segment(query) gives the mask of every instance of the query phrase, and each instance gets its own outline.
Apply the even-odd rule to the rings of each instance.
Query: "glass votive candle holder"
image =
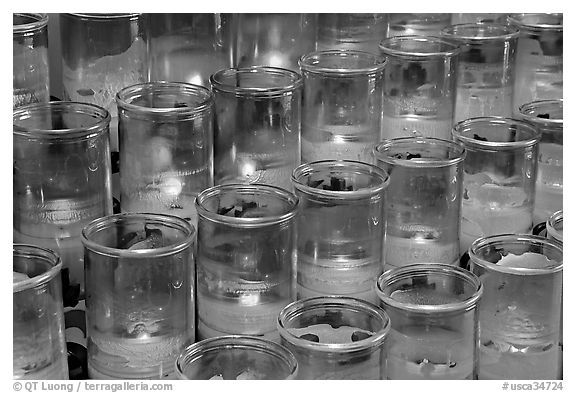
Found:
[[[483,293],[483,286],[478,278],[466,270],[456,266],[419,264],[414,264],[392,269],[382,274],[377,281],[377,291],[380,298],[380,305],[390,317],[392,323],[389,341],[387,369],[388,379],[430,380],[454,380],[477,379],[479,326],[478,321],[478,303]]]
[[[88,374],[91,379],[162,379],[175,377],[174,363],[183,348],[195,340],[195,313],[193,279],[195,270],[193,253],[194,227],[185,220],[175,216],[143,213],[122,213],[103,217],[93,221],[83,229],[82,238],[85,254],[87,349]]]
[[[471,118],[485,116],[498,116],[511,117],[513,113],[512,105],[514,82],[516,67],[516,52],[519,30],[515,27],[503,24],[493,23],[468,23],[448,26],[441,31],[442,37],[458,45],[461,50],[457,74],[456,103],[454,117],[454,123]]]
[[[448,13],[390,13],[385,37],[408,36],[432,36],[439,35],[441,30],[445,27],[451,24],[452,14]]]
[[[220,70],[209,78],[215,97],[214,166],[214,176],[215,184],[246,183],[264,183],[287,189],[291,188],[290,177],[293,169],[300,164],[300,140],[302,89],[302,77],[294,71],[279,68],[255,66],[250,68]]]
[[[178,216],[190,220],[195,225],[197,221],[195,198],[198,193],[213,185],[213,125],[214,103],[213,94],[205,87],[185,83],[161,82],[151,82],[127,87],[117,94],[119,125],[121,211],[126,212],[137,212],[160,213]]]
[[[387,314],[380,308],[362,300],[349,297],[325,296],[299,300],[288,305],[280,312],[277,322],[282,344],[296,356],[299,368],[297,379],[306,380],[328,380],[341,379],[350,380],[354,379],[369,380],[386,379],[385,365],[387,353],[387,339],[390,329],[390,320]]]
[[[480,327],[479,379],[512,380],[516,379],[543,380],[559,379],[562,371],[561,363],[562,353],[561,347],[562,281],[563,259],[561,247],[549,240],[542,237],[530,235],[497,235],[478,239],[470,246],[470,270],[479,277],[484,286],[484,295],[480,303],[479,323]]]
[[[563,208],[563,100],[539,100],[522,105],[519,109],[519,117],[529,122],[534,126],[538,128],[542,135],[539,145],[538,164],[537,168],[534,209],[534,223],[546,221],[553,213]]]
[[[15,242],[32,244],[56,251],[62,260],[63,266],[62,276],[68,276],[72,285],[80,284],[83,290],[84,278],[83,251],[80,237],[82,228],[92,220],[112,213],[111,170],[109,135],[110,115],[106,110],[91,104],[53,101],[55,102],[32,104],[15,109],[13,115],[13,235]]]
[[[297,222],[298,243],[297,248],[297,299],[325,295],[343,295],[366,300],[375,304],[377,299],[374,289],[374,283],[383,270],[382,258],[384,189],[388,186],[388,174],[373,165],[354,161],[319,161],[300,165],[293,173],[292,180],[300,204]]]
[[[408,36],[385,38],[379,45],[381,54],[386,58],[387,64],[384,75],[383,112],[381,139],[412,136],[424,136],[450,140],[450,132],[453,122],[456,98],[457,73],[460,50],[457,45],[438,37]]]
[[[546,237],[551,240],[554,241],[561,246],[563,245],[563,212],[564,211],[560,210],[551,215],[546,222]]]
[[[295,357],[289,350],[277,343],[253,336],[239,335],[228,335],[205,339],[186,348],[176,361],[176,368],[179,379],[188,380],[294,380],[298,371],[298,365]]]
[[[61,270],[62,263],[58,255],[51,250],[24,244],[13,244],[13,379],[51,380],[69,380],[66,345],[64,331],[64,322],[62,298]]]
[[[378,46],[380,41],[386,36],[386,32],[388,21],[388,14],[360,13],[320,13],[318,16],[316,46],[316,50],[320,51],[337,49],[344,50],[355,50],[378,53]]]
[[[283,307],[295,299],[295,292],[296,220],[298,199],[289,191],[273,186],[262,184],[247,185],[232,184],[212,187],[199,194],[196,200],[198,214],[197,263],[196,279],[198,324],[197,331],[199,339],[234,334],[258,336],[275,341],[279,340],[276,328],[276,318]]]
[[[49,86],[48,39],[48,15],[36,13],[13,13],[13,108],[34,103],[50,101]]]
[[[395,267],[417,263],[435,263],[456,265],[460,257],[459,243],[463,174],[465,151],[461,145],[451,141],[433,138],[415,137],[408,137],[383,141],[374,148],[374,155],[378,166],[390,175],[390,182],[384,193],[384,234],[383,261],[385,270]]]
[[[481,117],[466,120],[456,124],[453,130],[453,136],[456,141],[463,144],[466,150],[464,169],[460,247],[461,254],[466,252],[475,239],[491,235],[517,233],[529,233],[533,224],[534,197],[537,165],[538,149],[541,133],[534,127],[525,121],[499,117]]]
[[[351,160],[372,163],[371,147],[380,140],[380,134],[382,111],[382,92],[384,80],[384,69],[386,62],[379,55],[367,52],[348,50],[328,50],[309,53],[302,56],[299,62],[304,81],[304,89],[302,115],[302,140],[301,157],[303,163],[324,160]]]

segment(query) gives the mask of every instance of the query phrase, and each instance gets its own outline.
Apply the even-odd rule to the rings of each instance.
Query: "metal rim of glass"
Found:
[[[272,97],[293,94],[295,90],[301,87],[303,83],[301,75],[291,70],[277,67],[265,66],[252,66],[243,68],[229,68],[218,71],[210,76],[209,80],[213,90],[218,92],[233,93],[237,96],[242,97]],[[234,77],[235,81],[239,76],[244,74],[258,74],[267,77],[280,77],[284,78],[286,82],[273,87],[239,86],[226,82],[226,78]]]
[[[459,46],[443,38],[432,36],[426,36],[408,35],[406,36],[396,36],[383,39],[379,44],[380,52],[388,56],[403,58],[412,58],[425,60],[435,58],[449,58],[460,54],[461,50]],[[414,49],[410,50],[402,49],[405,43],[419,44],[424,49]],[[444,46],[446,50],[441,50],[435,49],[439,46]]]
[[[563,13],[519,13],[508,15],[507,18],[508,23],[512,24],[521,30],[542,31],[550,31],[563,32]],[[550,20],[555,18],[559,19],[562,18],[562,24],[554,23],[549,23]],[[531,21],[532,18],[536,21]]]
[[[525,268],[504,266],[494,263],[486,261],[479,256],[479,251],[484,248],[488,248],[503,247],[506,243],[527,244],[535,244],[548,247],[556,251],[562,257],[562,248],[552,241],[540,236],[525,234],[518,235],[514,234],[504,234],[502,235],[493,235],[476,239],[471,245],[468,251],[470,258],[470,262],[478,265],[487,270],[516,275],[545,275],[559,272],[563,270],[563,261],[553,261],[557,263],[551,264],[549,268]]]
[[[452,130],[452,135],[455,140],[462,143],[466,146],[471,146],[488,150],[500,150],[525,148],[534,146],[541,140],[541,132],[535,126],[524,120],[495,116],[488,116],[486,117],[477,117],[464,120],[457,123]],[[527,138],[517,141],[504,142],[500,141],[486,141],[474,139],[473,131],[478,125],[501,126],[520,128],[526,131],[530,135]],[[468,133],[473,133],[469,137]]]
[[[378,298],[385,304],[396,309],[414,313],[429,314],[438,314],[459,313],[468,311],[474,308],[480,300],[483,293],[483,286],[481,280],[475,275],[469,271],[458,266],[439,264],[417,263],[391,269],[381,274],[377,280],[375,285]],[[412,304],[398,301],[386,294],[383,289],[385,285],[393,284],[398,281],[407,278],[421,276],[423,275],[440,275],[454,277],[471,285],[474,291],[467,299],[461,301],[436,305],[426,305]]]
[[[368,198],[381,192],[388,186],[390,180],[388,175],[385,171],[378,167],[367,163],[349,160],[322,160],[313,162],[302,164],[293,170],[291,177],[292,183],[295,189],[307,194],[326,197],[332,200],[352,200]],[[333,171],[337,170],[341,173],[340,169],[348,168],[351,173],[365,175],[374,178],[379,184],[370,187],[362,188],[352,191],[336,191],[319,189],[309,186],[302,180],[313,173],[326,172],[329,174]]]
[[[234,348],[251,351],[257,351],[279,359],[287,366],[287,379],[294,378],[298,370],[297,358],[286,348],[274,342],[254,336],[242,335],[225,335],[206,339],[187,346],[177,358],[175,362],[175,369],[180,379],[187,379],[185,372],[185,366],[201,358],[207,352],[226,350]]]
[[[169,215],[153,213],[120,213],[102,217],[92,221],[84,227],[81,233],[81,240],[84,247],[95,253],[106,256],[128,258],[139,258],[162,257],[176,254],[192,246],[194,239],[195,229],[189,222],[181,218]],[[105,246],[96,242],[92,238],[93,234],[111,227],[123,221],[149,223],[151,223],[178,230],[184,234],[184,238],[180,241],[167,246],[151,249],[129,250]]]
[[[140,13],[66,13],[62,15],[71,16],[76,18],[83,19],[99,21],[115,20],[122,19],[128,19],[132,20],[137,19],[143,14]]]
[[[51,267],[43,273],[31,278],[26,279],[15,283],[13,283],[13,293],[21,292],[25,290],[38,287],[51,281],[62,269],[62,261],[59,255],[52,250],[29,244],[14,243],[13,246],[13,256],[24,257],[35,259],[41,259],[49,264]]]
[[[385,162],[392,165],[408,167],[435,168],[453,166],[458,164],[464,161],[466,154],[465,148],[460,144],[453,141],[429,137],[401,137],[382,141],[374,146],[372,153],[376,160]],[[421,145],[438,146],[446,148],[446,150],[455,156],[451,158],[438,158],[433,161],[428,159],[422,160],[416,158],[408,160],[394,157],[386,154],[386,151],[392,148],[401,147],[405,145],[407,150],[410,146]]]
[[[547,234],[558,241],[563,242],[563,234],[559,233],[558,226],[563,224],[563,210],[559,210],[550,216],[550,217],[546,222],[546,226]]]
[[[105,109],[94,104],[65,101],[50,101],[52,102],[30,104],[13,109],[13,134],[22,137],[38,140],[85,139],[94,137],[108,131],[109,126],[111,119],[110,113]],[[61,129],[40,129],[25,127],[18,124],[22,121],[38,115],[46,111],[50,112],[55,111],[74,113],[81,115],[85,115],[87,119],[92,119],[92,122],[81,127]]]
[[[13,17],[29,18],[30,22],[14,25],[13,26],[13,34],[27,34],[34,33],[42,29],[47,26],[49,18],[48,14],[42,13],[14,13]]]
[[[302,72],[306,72],[320,74],[325,74],[331,76],[338,76],[371,75],[383,73],[387,62],[383,57],[369,52],[354,50],[335,49],[329,50],[317,51],[302,55],[298,60],[298,64]],[[351,68],[340,67],[336,68],[327,67],[323,62],[326,58],[351,58],[356,57],[371,64],[370,66]]]
[[[164,116],[191,117],[196,117],[204,113],[212,107],[214,101],[213,94],[208,88],[198,85],[181,82],[154,81],[131,85],[120,90],[116,95],[116,101],[119,109],[142,114],[150,114]],[[190,107],[165,108],[139,105],[132,103],[137,99],[143,97],[153,97],[159,93],[171,93],[178,97],[194,97],[200,99],[196,106]]]
[[[551,126],[559,128],[563,126],[563,118],[549,119],[538,117],[538,114],[542,114],[545,108],[550,108],[563,111],[563,99],[548,99],[544,100],[538,100],[522,104],[519,108],[519,113],[522,118],[523,119],[541,126],[541,125],[550,127]]]
[[[491,23],[466,23],[450,25],[442,29],[440,33],[442,37],[466,43],[483,43],[491,41],[510,41],[517,38],[521,32],[517,27],[500,23]]]
[[[375,351],[385,340],[391,328],[390,320],[388,314],[380,308],[364,300],[345,296],[318,296],[295,301],[287,305],[279,314],[277,320],[277,329],[281,337],[295,346],[315,351],[339,353],[356,352],[360,350],[368,350]],[[303,313],[311,310],[320,309],[336,309],[339,308],[344,308],[357,313],[363,313],[368,314],[382,323],[382,328],[369,337],[361,340],[349,343],[321,343],[299,338],[288,331],[287,322],[296,318]]]
[[[196,196],[195,204],[199,218],[205,219],[212,222],[237,227],[253,228],[283,223],[293,218],[297,214],[299,203],[299,199],[291,192],[276,186],[265,184],[222,184],[206,189]],[[273,195],[287,203],[290,208],[286,213],[261,217],[234,217],[222,215],[210,210],[205,206],[205,202],[210,199],[228,192],[244,193],[253,195],[258,193],[262,194]]]

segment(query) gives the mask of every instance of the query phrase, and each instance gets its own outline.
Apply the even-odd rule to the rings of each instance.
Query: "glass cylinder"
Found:
[[[216,71],[232,67],[232,18],[231,14],[211,13],[153,13],[144,15],[148,42],[150,68],[149,73],[151,81],[159,81],[184,82],[209,87],[209,77]]]
[[[563,14],[513,14],[508,17],[508,23],[520,29],[520,34],[518,42],[517,63],[517,74],[515,80],[513,108],[516,112],[521,105],[537,100],[550,99],[563,99]]]
[[[158,214],[136,213],[123,213],[108,216],[93,221],[83,229],[82,240],[84,245],[86,269],[86,322],[87,326],[88,374],[91,379],[159,379],[175,377],[174,363],[183,348],[195,340],[195,314],[193,280],[194,271],[193,244],[195,232],[192,225],[178,217]]]
[[[83,250],[80,238],[82,228],[92,220],[112,213],[112,206],[109,131],[110,114],[102,108],[89,104],[56,101],[29,105],[13,110],[13,235],[15,242],[38,245],[56,251],[62,259],[64,276],[69,275],[71,284],[80,284],[83,289],[84,277]]]
[[[30,245],[20,244],[13,244],[13,379],[51,380],[64,380],[69,378],[64,328],[61,279],[62,262],[57,254],[50,250]]]
[[[275,323],[280,310],[295,299],[294,276],[296,249],[296,217],[298,201],[295,195],[278,187],[262,184],[248,185],[232,184],[218,186],[205,190],[197,196],[196,203],[199,217],[198,230],[198,252],[196,278],[198,322],[198,335],[200,339],[232,334],[260,336],[273,341],[279,341]]]
[[[297,220],[298,243],[297,248],[297,295],[298,299],[324,295],[345,295],[376,303],[377,298],[374,289],[375,280],[383,270],[382,255],[384,190],[388,185],[388,174],[376,167],[365,163],[350,161],[319,161],[308,164],[304,164],[294,170],[292,179],[295,190],[300,202],[299,214]]]
[[[506,14],[502,13],[452,13],[451,24],[456,24],[479,23],[506,23]]]
[[[333,380],[337,379],[352,380],[371,380],[386,379],[387,338],[390,328],[390,319],[382,309],[362,300],[349,297],[329,296],[325,297],[314,297],[293,302],[284,308],[279,314],[277,324],[281,339],[281,344],[294,354],[298,362],[299,369],[297,379],[306,380]]]
[[[304,89],[302,115],[302,163],[323,160],[352,160],[373,163],[370,152],[373,145],[379,141],[382,111],[382,93],[384,80],[383,75],[386,62],[378,55],[366,52],[347,50],[331,50],[310,53],[301,57],[299,63],[304,79]]]
[[[379,277],[376,289],[380,298],[381,306],[390,317],[392,323],[387,365],[388,379],[401,380],[454,380],[477,379],[479,326],[478,321],[478,303],[483,294],[483,286],[479,279],[469,272],[457,266],[414,264],[390,270]]]
[[[112,117],[111,128],[111,143],[112,151],[118,151],[116,94],[124,87],[147,81],[148,75],[147,53],[144,26],[141,14],[130,13],[106,14],[64,14],[60,15],[60,27],[62,55],[63,100],[92,103],[102,107],[109,111]]]
[[[315,47],[316,29],[316,22],[317,18],[315,14],[267,13],[256,14],[252,13],[239,13],[234,15],[235,21],[234,30],[235,41],[233,67],[240,68],[255,66],[269,66],[283,68],[299,72],[298,59],[303,54],[313,51]]]
[[[465,152],[463,147],[452,141],[431,138],[409,137],[384,141],[377,145],[374,150],[377,165],[390,175],[390,182],[384,193],[385,199],[383,220],[385,225],[384,234],[383,261],[385,270],[395,267],[416,263],[435,263],[456,265],[460,257],[459,240],[464,160]]]
[[[321,51],[338,49],[345,50],[355,50],[378,53],[378,46],[380,41],[386,36],[386,32],[388,20],[388,14],[354,13],[339,13],[335,14],[323,13],[319,13],[318,18],[316,45],[316,50]]]
[[[448,13],[390,13],[389,18],[386,35],[386,37],[407,36],[411,36],[415,35],[420,36],[433,36],[438,35],[443,28],[451,24],[452,14]]]
[[[466,150],[464,168],[460,246],[461,253],[467,252],[473,241],[478,238],[491,235],[515,233],[529,233],[533,223],[534,196],[539,142],[541,134],[536,128],[524,121],[498,117],[482,117],[462,121],[453,128],[453,139],[463,144]]]
[[[48,43],[48,14],[28,13],[13,13],[13,108],[34,103],[50,101],[49,86]]]
[[[461,51],[457,74],[456,103],[454,117],[454,122],[482,116],[498,116],[511,117],[513,113],[512,105],[514,82],[516,67],[515,57],[519,32],[516,27],[495,23],[472,23],[448,26],[440,32],[444,38],[460,46]]]
[[[426,136],[449,140],[455,110],[457,73],[460,50],[458,46],[440,38],[430,37],[407,36],[385,39],[380,44],[380,53],[386,57],[387,65],[385,72],[382,130],[381,139],[411,136]]]
[[[165,82],[152,82],[128,87],[120,91],[117,96],[119,123],[121,210],[127,212],[138,212],[161,213],[173,215],[190,220],[195,225],[197,221],[195,198],[198,193],[213,185],[213,121],[214,103],[213,94],[206,88],[192,84]]]
[[[555,212],[563,209],[563,100],[539,100],[522,105],[519,109],[519,117],[529,122],[540,130],[542,136],[539,146],[534,208],[534,223],[543,222]]]
[[[470,269],[483,283],[485,290],[480,306],[479,322],[480,328],[479,379],[532,380],[550,380],[560,378],[562,353],[561,348],[562,280],[563,261],[562,249],[551,241],[541,237],[530,235],[498,235],[478,239],[472,244],[470,252]]]
[[[561,210],[554,213],[546,222],[546,237],[551,240],[554,241],[561,246],[563,245],[563,211]]]
[[[241,183],[265,183],[288,189],[291,185],[290,178],[293,169],[300,164],[300,134],[302,91],[302,78],[298,73],[285,69],[269,67],[253,67],[249,68],[222,70],[211,76],[210,80],[215,97],[214,170],[215,184]]]
[[[284,347],[274,342],[251,336],[235,335],[228,335],[203,340],[186,348],[176,361],[176,368],[179,379],[190,380],[290,380],[294,379],[298,371],[298,364],[293,354]]]

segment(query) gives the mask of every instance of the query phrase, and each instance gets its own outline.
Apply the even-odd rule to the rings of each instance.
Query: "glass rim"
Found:
[[[478,238],[474,241],[469,248],[468,253],[470,257],[470,263],[474,263],[482,267],[486,270],[515,275],[547,275],[563,271],[563,261],[555,261],[556,263],[549,268],[537,268],[515,267],[504,266],[484,260],[477,255],[477,250],[482,247],[493,246],[494,243],[503,242],[508,239],[513,240],[517,243],[535,243],[548,246],[554,249],[562,255],[562,248],[551,240],[540,236],[528,234],[500,234]]]
[[[13,25],[13,33],[17,34],[28,33],[34,32],[42,29],[48,24],[49,18],[48,14],[44,13],[13,13],[13,15],[35,19],[33,22],[16,25]]]
[[[50,249],[30,244],[18,243],[13,243],[13,255],[17,253],[24,256],[28,256],[36,258],[41,258],[47,261],[51,266],[47,271],[34,277],[23,280],[13,284],[13,293],[17,293],[46,284],[56,277],[61,271],[63,263],[58,253]]]
[[[254,228],[283,223],[295,217],[298,211],[299,201],[296,195],[287,190],[277,186],[261,183],[244,184],[242,183],[232,183],[230,184],[222,184],[207,188],[198,194],[195,200],[195,204],[198,216],[209,221],[214,223],[246,228]],[[291,209],[285,213],[262,217],[233,217],[219,214],[209,210],[204,206],[204,202],[208,199],[215,196],[230,191],[248,192],[252,191],[259,192],[264,192],[278,196],[291,205]]]
[[[441,37],[447,38],[459,41],[474,43],[480,43],[490,41],[508,41],[517,38],[520,34],[520,30],[515,26],[494,22],[478,22],[476,23],[462,23],[450,25],[445,27],[440,31]],[[483,27],[490,29],[500,29],[500,34],[485,36],[481,36],[466,34],[464,34],[457,32],[461,29],[468,29],[481,28]]]
[[[345,296],[316,296],[314,297],[297,300],[285,306],[280,312],[277,318],[277,329],[281,337],[297,347],[315,351],[333,353],[331,352],[342,353],[355,352],[361,350],[375,350],[383,343],[391,329],[391,323],[388,314],[381,308],[373,304],[361,299]],[[383,324],[382,328],[369,337],[361,340],[349,343],[322,343],[306,340],[296,336],[289,332],[285,324],[286,318],[295,317],[304,312],[310,310],[328,307],[337,307],[342,305],[349,310],[366,313],[379,319]]]
[[[331,49],[325,50],[315,51],[302,55],[297,62],[301,70],[312,73],[325,74],[333,76],[370,75],[383,72],[387,63],[386,59],[376,54],[369,52],[357,50],[341,49]],[[364,56],[365,59],[371,59],[376,63],[372,66],[353,68],[331,68],[310,63],[313,58],[329,57],[335,56],[343,57],[352,56]]]
[[[558,16],[562,15],[563,18],[563,13],[514,13],[510,14],[506,17],[508,22],[520,28],[535,31],[556,31],[560,32],[563,31],[563,24],[536,23],[528,23],[524,22],[523,18],[531,16]]]
[[[143,13],[64,13],[63,15],[73,16],[80,19],[97,20],[107,20],[128,19],[135,19],[141,16]]]
[[[238,335],[227,335],[209,338],[194,343],[185,347],[175,361],[175,371],[179,377],[187,379],[184,370],[185,365],[192,363],[201,357],[203,351],[207,350],[212,351],[219,349],[228,349],[232,347],[238,347],[244,349],[255,350],[266,353],[268,355],[277,357],[287,364],[289,373],[287,379],[293,378],[296,374],[298,370],[298,363],[296,358],[292,352],[287,348],[277,343],[261,337],[237,334]]]
[[[419,137],[402,137],[383,140],[374,146],[372,152],[375,159],[389,164],[407,167],[436,167],[444,167],[453,166],[463,162],[466,156],[466,151],[463,145],[456,142],[438,138],[417,136]],[[396,158],[389,156],[383,154],[382,149],[398,146],[410,142],[418,144],[440,145],[457,152],[458,156],[451,159],[435,159],[435,161],[414,159],[409,160]]]
[[[214,101],[213,93],[207,88],[203,86],[182,82],[153,81],[151,82],[138,83],[124,88],[117,92],[116,97],[117,108],[138,113],[160,115],[185,116],[192,116],[204,112],[212,106]],[[141,93],[149,93],[153,95],[158,92],[170,91],[172,89],[177,90],[177,94],[184,96],[196,96],[202,100],[196,107],[166,108],[150,107],[134,104],[133,100],[142,96]]]
[[[238,96],[270,97],[291,94],[303,85],[302,76],[296,72],[289,69],[277,67],[256,65],[256,66],[237,68],[228,68],[220,70],[210,75],[209,80],[213,91],[229,93],[233,93]],[[226,83],[221,80],[226,76],[246,74],[257,74],[287,77],[291,82],[273,87],[242,87],[236,86]]]
[[[111,120],[111,115],[107,110],[94,104],[69,101],[49,101],[51,102],[34,103],[18,107],[13,110],[13,135],[24,137],[30,139],[52,139],[56,140],[63,139],[80,139],[94,137],[107,131]],[[50,112],[55,109],[66,110],[72,109],[75,113],[86,115],[94,119],[94,123],[89,126],[54,130],[54,129],[31,129],[17,125],[17,119],[24,118],[30,118],[34,112],[49,110]]]
[[[388,56],[411,58],[429,59],[430,58],[444,58],[448,57],[450,58],[460,54],[461,50],[459,46],[441,37],[431,36],[405,35],[407,36],[396,36],[385,38],[379,42],[379,48],[381,52]],[[410,51],[395,49],[385,45],[392,43],[403,42],[405,41],[414,41],[435,44],[444,44],[451,48],[451,49],[444,51],[427,52],[417,51]]]
[[[302,164],[295,168],[292,173],[291,178],[292,184],[297,190],[307,194],[326,197],[332,200],[352,200],[368,198],[381,192],[389,185],[390,179],[389,175],[382,169],[374,165],[363,162],[351,160],[321,160]],[[367,175],[380,179],[380,184],[374,186],[351,191],[339,191],[325,190],[311,187],[301,181],[305,175],[313,173],[317,170],[328,170],[349,167],[363,171]]]
[[[396,309],[413,313],[432,314],[442,314],[458,312],[466,312],[476,307],[482,296],[484,288],[480,279],[473,273],[461,267],[452,265],[440,264],[416,263],[394,268],[383,273],[378,278],[375,285],[377,295],[380,300],[387,305]],[[399,280],[413,276],[419,273],[426,273],[431,272],[437,275],[442,275],[456,277],[470,284],[475,288],[474,292],[466,299],[456,302],[434,305],[420,305],[401,302],[383,293],[382,286],[386,283],[394,283]]]
[[[545,99],[541,100],[537,100],[522,104],[519,108],[519,115],[525,120],[535,123],[539,125],[552,125],[559,126],[563,125],[563,119],[547,119],[538,117],[533,115],[529,113],[531,110],[535,110],[547,105],[556,105],[563,108],[563,99]]]
[[[486,149],[514,149],[531,147],[539,143],[541,136],[541,131],[527,121],[523,120],[497,116],[488,116],[484,117],[476,117],[463,120],[455,124],[452,130],[452,135],[454,139],[468,146],[473,146]],[[525,139],[519,141],[505,142],[484,141],[475,139],[466,135],[465,134],[469,127],[477,124],[500,125],[513,125],[522,127],[527,130],[532,134],[531,138]]]
[[[101,255],[118,258],[138,258],[163,257],[173,255],[181,252],[192,245],[194,240],[195,230],[194,226],[187,221],[179,217],[170,215],[155,213],[140,213],[124,212],[101,217],[92,221],[83,228],[81,234],[81,240],[84,248]],[[99,231],[110,227],[117,223],[133,219],[148,223],[152,223],[166,226],[179,230],[185,234],[185,238],[178,242],[167,246],[151,249],[131,250],[105,246],[93,240],[91,236]]]
[[[555,224],[557,224],[561,222],[563,223],[563,210],[559,210],[554,213],[547,219],[546,224],[546,229],[549,235],[553,237],[555,239],[563,242],[563,237],[564,236],[559,233]]]

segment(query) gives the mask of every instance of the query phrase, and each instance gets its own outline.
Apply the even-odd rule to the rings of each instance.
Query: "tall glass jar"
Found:
[[[408,36],[433,36],[438,35],[443,28],[451,24],[452,14],[448,13],[390,13],[387,29],[385,37]]]
[[[404,36],[388,38],[380,43],[380,53],[386,58],[387,64],[384,75],[383,114],[381,139],[411,136],[425,136],[451,140],[450,133],[453,122],[456,99],[457,73],[460,50],[457,45],[437,37]]]
[[[83,289],[84,277],[83,252],[80,237],[82,228],[92,220],[112,213],[111,175],[110,160],[109,129],[110,115],[106,110],[91,104],[56,102],[33,104],[14,109],[13,116],[13,234],[15,242],[32,244],[51,249],[59,254],[63,263],[63,275],[69,275],[71,285],[80,284]]]
[[[390,175],[390,182],[384,193],[385,199],[383,220],[385,225],[384,234],[383,262],[385,271],[395,267],[416,263],[457,264],[460,257],[459,243],[463,174],[465,151],[463,147],[452,141],[431,138],[409,137],[383,141],[373,149],[377,165]]]
[[[367,52],[347,50],[329,50],[305,54],[299,61],[304,80],[304,90],[302,114],[302,163],[323,160],[351,160],[372,163],[371,152],[372,146],[379,141],[382,112],[382,92],[384,81],[384,68],[386,63],[380,56]]]
[[[214,174],[215,184],[242,183],[265,183],[288,189],[291,187],[290,178],[293,169],[300,164],[300,134],[302,91],[302,77],[297,73],[287,69],[260,66],[248,68],[220,70],[209,78],[215,95]]]
[[[377,53],[379,42],[386,36],[386,32],[388,20],[388,14],[356,13],[339,13],[335,14],[321,13],[318,16],[318,21],[316,41],[316,50],[320,51],[337,49],[348,50],[356,50]]]
[[[300,202],[300,209],[297,221],[298,244],[297,249],[297,295],[298,299],[322,295],[343,295],[363,299],[376,304],[377,299],[374,290],[375,279],[381,274],[383,268],[382,257],[384,189],[388,186],[388,175],[377,167],[364,163],[352,161],[318,161],[296,167],[292,177],[293,184]]]
[[[198,253],[196,277],[198,321],[197,333],[200,339],[232,334],[260,336],[274,341],[279,341],[275,325],[278,312],[295,298],[296,215],[299,201],[294,194],[278,187],[262,184],[246,185],[232,184],[212,187],[199,194],[196,201],[199,218],[197,247]]]
[[[517,233],[530,233],[533,223],[534,197],[537,165],[538,149],[541,133],[534,127],[525,121],[499,117],[480,117],[459,122],[453,129],[453,136],[456,141],[462,143],[466,150],[464,169],[460,247],[461,253],[467,252],[474,239],[491,235]]]
[[[48,39],[48,14],[20,13],[13,13],[13,108],[33,103],[50,101],[49,86]]]

